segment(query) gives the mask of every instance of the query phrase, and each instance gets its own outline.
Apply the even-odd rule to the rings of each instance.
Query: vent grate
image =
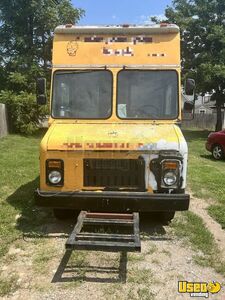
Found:
[[[145,162],[141,157],[140,159],[84,159],[84,186],[112,188],[112,189],[119,188],[135,188],[139,190],[145,190]]]

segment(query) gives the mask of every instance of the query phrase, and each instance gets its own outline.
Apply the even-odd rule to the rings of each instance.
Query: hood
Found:
[[[47,134],[47,150],[73,151],[86,150],[102,150],[107,151],[123,150],[146,151],[175,150],[179,151],[185,147],[180,145],[186,143],[179,127],[173,124],[162,124],[158,125],[146,124],[110,124],[106,123],[102,124],[57,124],[53,123],[50,128]]]

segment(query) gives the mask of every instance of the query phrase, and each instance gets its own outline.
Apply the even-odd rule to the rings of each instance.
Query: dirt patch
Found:
[[[125,254],[115,253],[75,251],[71,253],[64,250],[64,245],[66,238],[65,234],[70,231],[71,226],[69,222],[53,222],[43,226],[43,236],[39,237],[31,234],[23,239],[16,242],[5,257],[1,269],[1,277],[6,278],[10,275],[17,275],[17,290],[2,298],[19,300],[30,299],[92,299],[130,299],[140,299],[171,300],[190,299],[188,294],[178,294],[178,280],[195,281],[219,281],[224,287],[225,279],[210,268],[197,265],[195,261],[196,252],[183,240],[177,238],[172,227],[159,225],[144,218],[141,221],[142,241],[142,252]],[[201,213],[201,207],[196,200],[191,209]],[[221,300],[224,290],[217,295],[210,295],[211,299]]]

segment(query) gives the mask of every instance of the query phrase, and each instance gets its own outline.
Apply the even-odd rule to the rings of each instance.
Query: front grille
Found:
[[[145,190],[145,161],[141,158],[139,159],[84,159],[84,186],[99,187],[104,187],[109,189],[128,188],[134,188],[140,190]]]

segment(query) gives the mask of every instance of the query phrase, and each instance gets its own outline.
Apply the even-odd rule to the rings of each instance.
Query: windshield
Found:
[[[110,71],[102,70],[99,71],[91,70],[67,71],[55,72],[54,76],[52,110],[52,116],[56,118],[65,118],[88,119],[105,119],[111,117],[112,105],[112,75]]]
[[[119,118],[124,119],[175,119],[178,115],[178,77],[176,71],[162,70],[164,71],[146,70],[124,70],[119,72],[118,77],[118,86],[117,109],[117,114]]]

